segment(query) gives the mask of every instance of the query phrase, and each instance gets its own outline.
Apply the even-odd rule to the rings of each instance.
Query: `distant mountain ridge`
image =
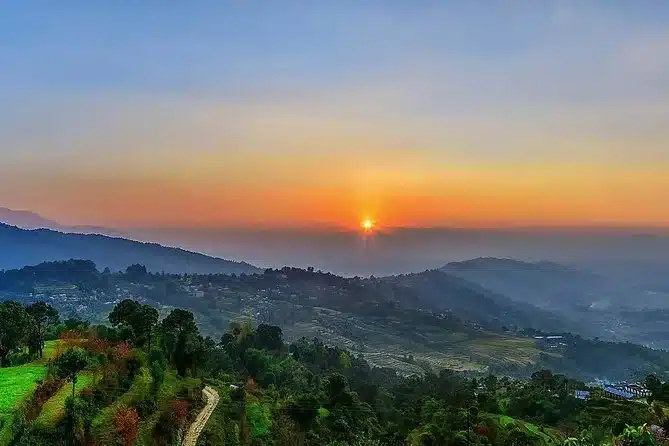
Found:
[[[527,262],[512,259],[486,257],[460,262],[449,263],[439,270],[479,284],[484,287],[518,301],[526,302],[543,308],[560,309],[576,306],[588,306],[604,298],[609,299],[614,298],[616,290],[608,278],[595,273],[566,265],[547,261]]]
[[[34,212],[27,210],[15,210],[3,207],[0,207],[0,223],[4,223],[9,225],[27,229],[59,229],[63,227],[60,224],[52,220],[47,219]]]
[[[239,262],[212,257],[178,248],[167,247],[153,243],[146,243],[120,238],[91,234],[64,233],[48,229],[23,229],[18,227],[0,223],[0,269],[13,269],[49,261],[76,259],[91,259],[101,268],[107,267],[115,271],[122,270],[132,264],[141,263],[154,272],[211,274],[209,273],[236,274],[261,272],[259,268],[244,262]]]
[[[409,306],[447,310],[464,320],[474,321],[487,326],[496,326],[500,328],[511,325],[523,328],[539,328],[555,331],[569,331],[575,328],[552,312],[543,310],[535,305],[521,301],[515,301],[504,295],[486,288],[480,284],[440,270],[430,270],[419,273],[391,276],[379,280],[393,286],[393,293],[400,302]]]

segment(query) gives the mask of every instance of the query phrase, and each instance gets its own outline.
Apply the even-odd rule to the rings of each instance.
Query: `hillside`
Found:
[[[541,328],[545,330],[564,331],[570,326],[554,314],[527,303],[517,302],[499,293],[494,292],[478,284],[438,270],[429,270],[421,273],[395,276],[384,278],[382,282],[396,286],[395,295],[403,301],[412,301],[415,306],[449,311],[463,319],[472,321],[485,326],[499,328],[506,326],[511,326],[523,328]]]
[[[477,283],[491,290],[509,297],[515,300],[530,303],[541,307],[562,310],[577,306],[589,306],[601,301],[610,302],[615,296],[616,290],[607,277],[583,270],[552,262],[525,262],[511,259],[489,258],[480,258],[466,261],[449,263],[440,270]]]
[[[35,333],[39,324],[33,319],[33,330],[22,331],[0,322],[0,329],[16,334],[10,367],[0,368],[0,377],[10,386],[0,399],[0,446],[82,446],[243,445],[266,446],[411,446],[442,445],[495,446],[620,445],[659,446],[667,444],[669,385],[653,374],[635,388],[646,393],[649,399],[629,397],[616,400],[614,391],[629,387],[629,383],[620,383],[615,387],[587,384],[571,375],[554,374],[550,369],[536,369],[525,379],[516,380],[496,374],[462,373],[440,367],[421,376],[398,373],[391,368],[373,367],[375,358],[315,339],[300,338],[288,343],[281,328],[266,324],[234,323],[206,338],[197,326],[194,313],[175,307],[161,320],[156,309],[131,299],[117,303],[108,321],[114,326],[89,325],[70,320],[61,323],[56,312],[42,326],[48,338],[42,360],[30,345],[40,342]],[[19,318],[35,311],[34,305],[26,308],[5,302]],[[422,361],[411,356],[403,361],[420,369]],[[608,358],[596,357],[602,367]],[[198,439],[186,432],[202,432]]]
[[[567,334],[559,345],[535,342],[534,336],[544,332],[553,333],[567,331],[561,320],[550,313],[523,303],[517,303],[461,279],[436,271],[378,279],[345,278],[331,274],[293,268],[266,271],[252,275],[176,275],[148,274],[140,268],[131,268],[125,273],[100,272],[91,261],[73,260],[65,262],[49,263],[0,273],[0,299],[11,299],[27,303],[39,300],[50,302],[64,315],[73,315],[97,323],[104,323],[112,307],[122,299],[130,298],[155,306],[163,316],[177,306],[193,311],[203,334],[214,336],[226,329],[231,321],[249,321],[280,326],[289,340],[319,338],[332,345],[363,355],[372,365],[389,367],[407,374],[421,374],[428,370],[450,369],[476,371],[490,370],[515,376],[527,376],[545,364],[554,370],[589,379],[600,377],[622,379],[653,371],[669,370],[669,355],[629,344],[591,343]]]
[[[258,268],[243,262],[236,262],[208,256],[176,248],[172,248],[150,243],[145,243],[100,235],[63,233],[47,229],[33,230],[26,230],[0,223],[0,269],[12,269],[48,261],[68,260],[73,258],[93,260],[100,268],[109,268],[114,271],[124,269],[131,264],[142,263],[149,271],[173,273],[200,273],[204,274],[215,273],[250,273],[259,272]]]

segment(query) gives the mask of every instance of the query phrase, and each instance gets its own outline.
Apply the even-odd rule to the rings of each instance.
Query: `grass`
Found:
[[[501,415],[487,414],[485,416],[489,423],[500,426],[506,430],[518,429],[525,430],[533,436],[539,439],[541,445],[551,446],[554,445],[561,445],[564,439],[561,433],[557,430],[549,428],[541,428],[534,424],[524,421],[515,419],[509,416]]]
[[[475,339],[467,343],[467,349],[473,358],[484,363],[497,362],[501,361],[505,363],[519,365],[530,365],[536,363],[539,355],[539,350],[532,339],[517,338],[502,336],[496,336],[494,337],[484,337],[479,339]]]
[[[55,426],[62,417],[64,413],[66,400],[72,393],[72,383],[66,383],[62,388],[43,405],[41,412],[35,423],[41,426],[50,427]],[[94,374],[89,373],[82,373],[78,378],[74,394],[79,395],[85,389],[93,384],[95,380]]]
[[[46,341],[45,344],[43,351],[43,357],[42,361],[48,360],[53,358],[55,355],[57,351],[59,342],[61,341],[55,340],[51,340],[53,341]]]
[[[32,393],[37,386],[37,381],[43,379],[46,374],[46,369],[43,365],[33,364],[26,364],[21,366],[0,368],[0,445],[8,444],[12,439],[13,435],[11,421],[14,409]]]
[[[503,415],[502,414],[499,418],[499,422],[503,427],[507,427],[510,425],[515,424],[515,419],[511,417]]]
[[[4,368],[0,368],[0,381],[2,389],[0,393],[0,418],[9,415],[16,406],[37,387],[36,382],[44,378],[46,373],[45,367],[41,365],[28,364],[20,366]]]
[[[30,394],[37,386],[36,382],[44,378],[46,374],[45,362],[54,356],[59,341],[46,341],[43,359],[14,367],[0,368],[0,384],[2,382],[0,396],[0,419],[10,414],[14,408]]]

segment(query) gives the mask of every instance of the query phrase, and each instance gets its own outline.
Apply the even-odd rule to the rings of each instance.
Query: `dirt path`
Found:
[[[203,395],[207,401],[206,405],[198,415],[195,420],[191,425],[182,443],[182,446],[195,446],[199,437],[199,436],[211,415],[217,406],[220,398],[216,390],[208,386],[203,389]]]

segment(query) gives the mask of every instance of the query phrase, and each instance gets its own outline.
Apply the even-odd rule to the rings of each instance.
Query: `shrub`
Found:
[[[138,437],[140,420],[137,410],[133,408],[120,408],[117,412],[114,421],[115,430],[120,435],[125,446],[131,446]]]

